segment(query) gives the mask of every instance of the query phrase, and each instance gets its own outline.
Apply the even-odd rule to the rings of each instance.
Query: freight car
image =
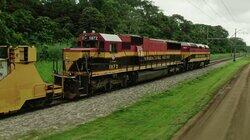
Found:
[[[196,69],[208,65],[210,61],[210,54],[209,47],[205,45],[199,44],[179,42],[170,40],[165,40],[155,39],[133,35],[119,35],[96,33],[82,33],[77,40],[77,47],[63,49],[62,62],[62,71],[58,71],[58,64],[54,63],[54,84],[47,84],[43,82],[35,67],[36,57],[36,48],[26,46],[10,47],[0,47],[0,114],[4,114],[20,110],[22,108],[28,108],[39,107],[53,104],[55,102],[75,99],[82,96],[92,96],[99,91],[109,91],[117,88],[125,87],[149,80],[180,72]]]
[[[199,68],[208,65],[210,60],[210,56],[209,47],[201,44],[185,43],[175,41],[155,39],[133,35],[117,35],[97,33],[84,33],[80,35],[77,41],[79,45],[75,48],[63,49],[63,73],[54,73],[55,85],[60,85],[63,89],[65,98],[72,99],[82,96],[91,96],[95,93],[100,90],[108,91],[113,89],[116,87],[125,87],[141,82],[157,78],[171,74]]]

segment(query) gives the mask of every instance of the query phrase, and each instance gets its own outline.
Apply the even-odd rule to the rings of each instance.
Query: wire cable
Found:
[[[200,8],[200,7],[193,3],[189,0],[186,0],[186,1],[197,9],[209,18],[214,22],[214,19]]]
[[[229,15],[236,24],[236,19],[233,15],[229,8],[224,1],[225,0],[221,0],[222,4],[226,10]]]
[[[209,2],[206,1],[208,0],[202,0],[203,2],[203,4],[204,2],[206,6],[207,5],[211,11],[213,11],[215,14],[216,15],[221,18],[224,19],[224,16],[217,12],[209,3]],[[226,17],[225,18],[228,20]]]

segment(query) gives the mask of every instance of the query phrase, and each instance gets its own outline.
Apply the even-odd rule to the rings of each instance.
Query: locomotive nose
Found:
[[[88,64],[88,59],[89,61],[91,50],[92,52],[94,51],[90,48],[71,48],[69,49],[65,49],[63,52],[64,70],[63,68],[64,72],[65,72],[72,75],[71,71],[76,72],[74,71],[81,72],[86,71],[86,67]]]

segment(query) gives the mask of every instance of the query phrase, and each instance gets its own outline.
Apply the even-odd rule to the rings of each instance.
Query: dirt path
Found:
[[[250,140],[250,64],[241,72],[237,78],[230,87],[225,88],[223,93],[219,93],[226,95],[220,103],[215,101],[201,118],[189,129],[185,132],[178,138],[173,139],[188,140]]]

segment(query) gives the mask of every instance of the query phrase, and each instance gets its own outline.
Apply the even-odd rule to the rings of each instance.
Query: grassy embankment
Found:
[[[99,140],[108,139],[169,139],[192,117],[205,107],[211,99],[216,91],[231,78],[240,68],[249,63],[249,58],[244,58],[234,63],[232,61],[225,66],[212,71],[205,75],[193,80],[187,81],[169,90],[156,95],[143,98],[142,100],[127,108],[121,109],[106,117],[102,118],[96,120],[67,131],[51,135],[41,135],[39,139],[49,139],[53,140],[60,139],[72,140],[77,139],[101,139]]]

